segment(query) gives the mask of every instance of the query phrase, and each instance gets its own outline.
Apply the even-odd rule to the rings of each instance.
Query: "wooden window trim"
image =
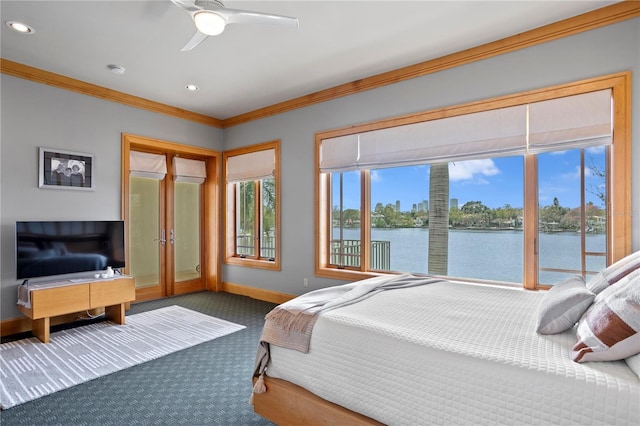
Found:
[[[478,101],[341,128],[315,133],[314,192],[315,276],[355,281],[379,274],[367,271],[340,270],[329,265],[328,247],[330,211],[326,210],[326,200],[330,189],[328,180],[320,171],[319,164],[321,140],[347,135],[494,109],[502,108],[605,89],[612,89],[614,122],[613,141],[609,163],[612,171],[607,185],[609,218],[608,222],[607,265],[616,261],[632,252],[631,149],[631,72],[623,72],[614,74]],[[537,289],[537,248],[524,251],[523,287],[529,289]],[[528,184],[525,188],[525,222],[537,223],[537,208],[530,208],[537,205],[537,189]],[[525,156],[525,182],[535,182],[535,160]],[[525,230],[525,248],[537,244],[537,226]],[[363,201],[367,200],[368,195],[363,195]]]
[[[224,243],[224,264],[271,270],[281,270],[281,202],[280,179],[280,140],[275,140],[258,144],[227,151],[223,155],[224,172],[223,173],[224,227],[225,232]],[[226,182],[226,174],[229,158],[235,156],[268,149],[274,149],[275,161],[274,181],[276,196],[276,207],[275,222],[276,226],[275,239],[275,261],[259,258],[260,247],[256,245],[256,257],[241,257],[236,255],[235,244],[235,195],[233,191],[229,191],[229,186]],[[256,208],[259,208],[260,196],[257,192],[254,201],[256,204]],[[260,224],[256,222],[255,226],[259,229]]]

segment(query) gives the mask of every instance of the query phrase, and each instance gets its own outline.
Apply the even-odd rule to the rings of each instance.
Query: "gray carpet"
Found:
[[[111,374],[0,412],[0,421],[3,426],[14,425],[272,425],[268,421],[255,414],[247,402],[251,392],[251,371],[265,314],[276,305],[246,297],[222,293],[201,292],[193,294],[134,304],[128,315],[172,305],[177,305],[246,326],[244,330]]]
[[[244,326],[175,305],[127,316],[125,327],[108,321],[103,321],[51,333],[50,341],[46,345],[34,337],[3,343],[0,347],[0,356],[3,372],[0,384],[0,406],[4,409],[116,372],[232,333],[241,330]]]

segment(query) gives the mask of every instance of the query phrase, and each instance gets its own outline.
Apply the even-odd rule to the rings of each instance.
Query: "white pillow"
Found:
[[[580,320],[577,329],[577,341],[572,350],[572,359],[577,362],[621,360],[640,353],[640,269],[637,269],[604,290],[597,296],[594,302]]]
[[[640,268],[640,250],[619,260],[601,271],[586,283],[587,288],[594,293],[598,294],[610,286],[613,285],[632,272]]]
[[[640,353],[636,354],[636,355],[626,358],[625,361],[631,370],[640,378]]]
[[[554,334],[562,332],[569,329],[575,325],[591,304],[596,295],[586,288],[584,278],[580,275],[575,275],[553,286],[543,297],[538,307],[538,315],[536,327],[536,332],[540,334]]]

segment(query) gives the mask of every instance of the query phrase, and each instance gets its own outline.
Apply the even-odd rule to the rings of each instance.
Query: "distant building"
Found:
[[[400,200],[397,200],[395,204],[395,211],[397,212],[401,212],[401,205]]]
[[[451,198],[450,201],[450,208],[453,208],[458,209],[458,199],[456,198]]]
[[[428,200],[423,200],[423,201],[417,204],[417,211],[420,212],[428,212],[429,208],[429,204]]]

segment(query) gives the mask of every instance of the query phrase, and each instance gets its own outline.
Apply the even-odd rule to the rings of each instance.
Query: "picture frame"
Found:
[[[95,190],[95,178],[94,174],[95,166],[94,156],[92,154],[63,150],[53,148],[39,147],[39,175],[38,182],[39,188],[63,189],[92,191]]]

